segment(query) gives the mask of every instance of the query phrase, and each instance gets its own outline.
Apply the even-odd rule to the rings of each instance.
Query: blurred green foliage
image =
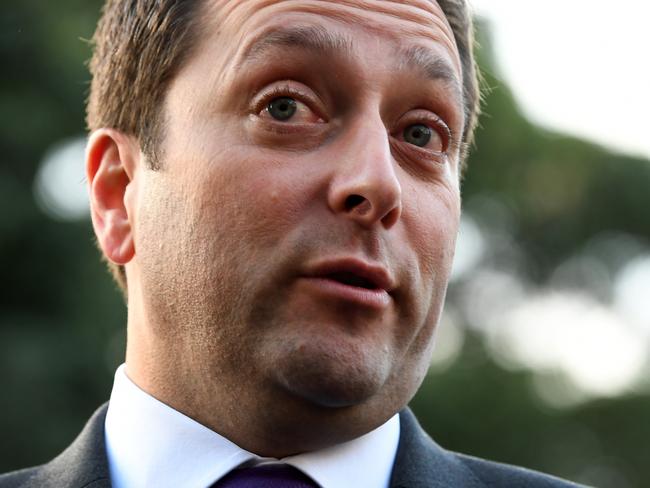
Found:
[[[91,52],[85,40],[91,37],[101,4],[100,0],[23,1],[0,4],[0,56],[4,70],[0,82],[0,209],[0,264],[3,278],[0,282],[0,389],[0,472],[48,461],[72,440],[92,411],[110,395],[113,371],[123,361],[125,306],[98,258],[89,222],[55,222],[38,209],[32,191],[34,176],[45,151],[58,141],[84,133],[84,104],[89,78],[84,62]],[[650,437],[650,396],[640,395],[592,402],[572,409],[556,410],[542,404],[531,388],[530,373],[505,371],[491,360],[479,336],[469,331],[460,357],[447,371],[430,374],[412,405],[424,426],[445,447],[479,456],[531,467],[602,487],[639,488],[650,483],[647,442]],[[477,143],[463,188],[465,200],[487,193],[517,211],[516,241],[526,250],[528,278],[541,284],[556,265],[582,248],[589,239],[606,231],[625,232],[647,242],[650,237],[650,219],[646,218],[650,202],[650,162],[617,155],[594,145],[535,127],[521,115],[508,88],[495,77],[492,55],[485,47],[480,53],[489,89]]]

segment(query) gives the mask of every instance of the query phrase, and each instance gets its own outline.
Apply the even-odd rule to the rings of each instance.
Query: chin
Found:
[[[391,364],[386,354],[377,354],[373,351],[350,347],[339,348],[335,351],[328,351],[318,347],[301,347],[285,353],[274,369],[275,382],[286,392],[315,406],[327,408],[342,408],[360,405],[370,400],[381,392],[391,374]]]

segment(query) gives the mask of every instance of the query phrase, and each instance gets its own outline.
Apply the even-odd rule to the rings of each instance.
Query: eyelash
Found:
[[[253,105],[254,114],[258,115],[265,109],[272,100],[282,97],[287,97],[294,98],[298,101],[308,106],[310,110],[311,110],[322,119],[326,120],[322,111],[315,108],[317,104],[308,96],[303,92],[289,85],[275,85],[260,95],[256,96]]]
[[[423,117],[408,117],[406,121],[400,124],[399,134],[401,135],[406,128],[412,125],[421,124],[426,125],[439,134],[443,144],[443,150],[438,153],[447,153],[451,150],[455,150],[455,137],[448,125],[444,122],[442,118],[429,112]],[[427,151],[425,148],[417,148],[418,150]]]

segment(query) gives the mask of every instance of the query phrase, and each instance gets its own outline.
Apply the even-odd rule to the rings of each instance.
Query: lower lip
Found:
[[[349,285],[333,280],[325,278],[305,277],[300,279],[326,296],[345,301],[362,306],[377,309],[384,309],[390,305],[391,297],[387,291],[383,289],[370,289]]]

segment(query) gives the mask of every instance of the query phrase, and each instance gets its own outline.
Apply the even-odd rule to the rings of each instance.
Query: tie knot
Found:
[[[219,480],[211,488],[319,488],[319,485],[310,478],[300,471],[292,466],[285,464],[268,464],[252,467],[235,469]]]

